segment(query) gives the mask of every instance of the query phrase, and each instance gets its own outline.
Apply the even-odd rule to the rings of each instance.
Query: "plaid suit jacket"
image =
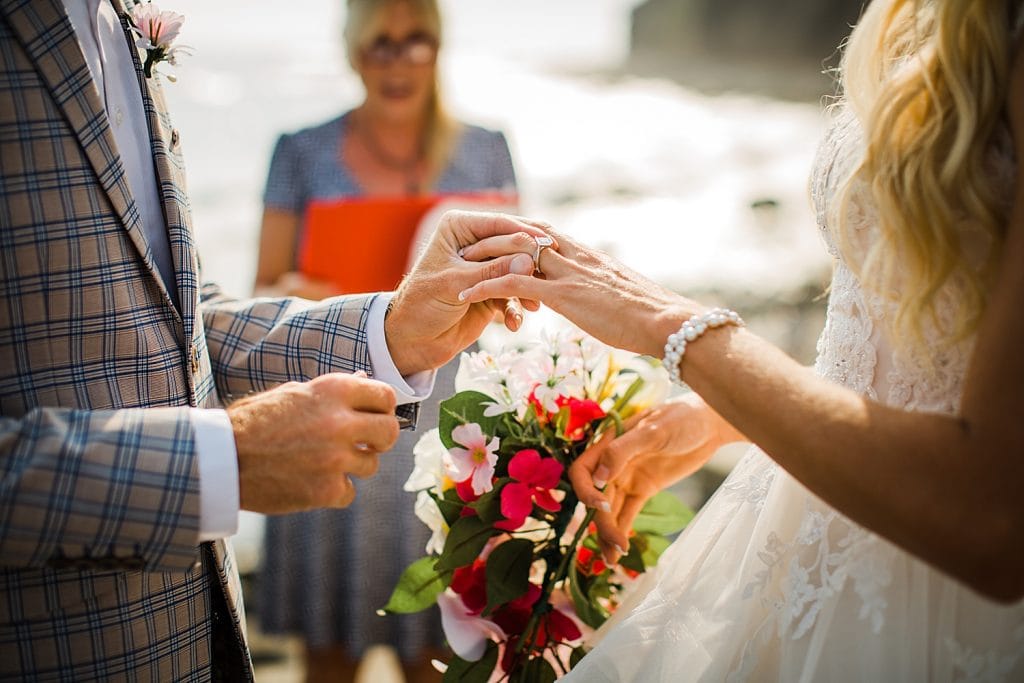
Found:
[[[212,677],[251,678],[238,578],[227,543],[198,543],[199,486],[190,407],[216,407],[219,395],[241,394],[334,371],[371,370],[364,327],[372,295],[339,298],[320,305],[293,299],[231,300],[213,286],[200,287],[179,138],[166,111],[157,78],[146,79],[136,59],[174,264],[180,311],[173,304],[155,267],[104,110],[61,0],[0,0],[0,680],[206,680]]]

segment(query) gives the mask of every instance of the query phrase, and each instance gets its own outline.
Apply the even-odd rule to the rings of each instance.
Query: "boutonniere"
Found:
[[[137,4],[130,13],[134,31],[139,35],[136,46],[145,52],[144,73],[147,78],[151,78],[156,65],[162,62],[175,66],[180,55],[191,54],[190,47],[172,45],[179,34],[185,18],[183,15],[170,11],[162,11],[151,2]],[[164,74],[173,82],[177,79],[171,74]]]

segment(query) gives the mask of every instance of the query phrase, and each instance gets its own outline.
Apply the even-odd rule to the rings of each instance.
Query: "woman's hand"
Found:
[[[743,436],[716,413],[697,394],[691,393],[633,417],[627,423],[628,430],[620,436],[604,438],[581,455],[570,468],[569,477],[580,500],[590,507],[597,508],[595,520],[603,553],[607,561],[614,562],[626,551],[633,522],[645,503],[659,491],[692,474],[705,464],[721,446],[728,442],[745,440]]]
[[[549,229],[549,234],[556,238],[557,248],[546,248],[540,252],[537,265],[543,277],[526,274],[511,274],[481,282],[461,293],[462,300],[468,303],[512,297],[540,301],[567,318],[593,336],[612,346],[658,357],[662,356],[667,335],[678,330],[683,321],[704,308],[666,289],[622,265],[606,254],[578,243]],[[480,261],[516,251],[535,256],[536,242],[513,243],[511,236],[498,236],[482,240],[466,248],[463,255],[466,260]]]

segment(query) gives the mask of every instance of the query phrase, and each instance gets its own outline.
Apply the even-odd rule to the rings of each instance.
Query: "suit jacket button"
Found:
[[[191,363],[192,370],[193,374],[198,374],[200,369],[200,354],[198,346],[193,346],[192,352]]]

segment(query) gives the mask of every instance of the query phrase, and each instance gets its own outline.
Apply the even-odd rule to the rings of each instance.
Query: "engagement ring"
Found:
[[[542,251],[547,248],[552,246],[554,242],[552,238],[545,236],[535,237],[536,247],[533,257],[535,274],[543,274],[539,261]]]

